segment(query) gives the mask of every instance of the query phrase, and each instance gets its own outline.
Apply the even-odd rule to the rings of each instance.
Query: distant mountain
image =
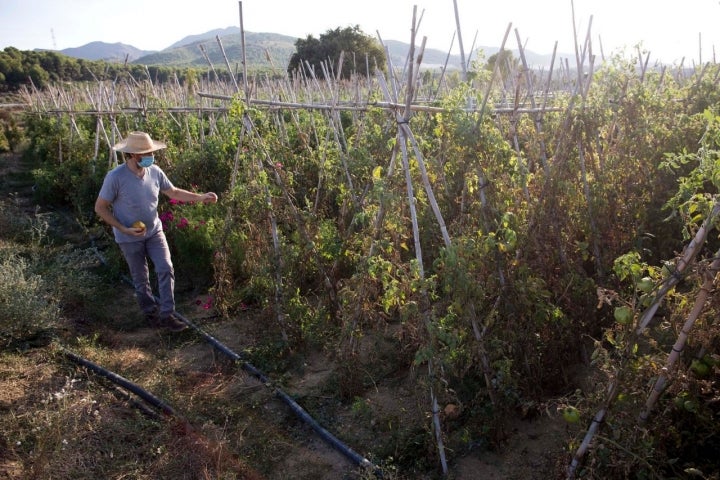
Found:
[[[141,50],[129,45],[121,43],[113,43],[113,44],[97,41],[86,44],[80,47],[69,48],[58,51],[67,56],[89,60],[100,60],[112,62],[116,62],[133,61],[141,57],[148,55],[150,51]]]
[[[446,52],[439,50],[426,48],[423,53],[422,64],[423,68],[440,68],[447,63],[447,69],[461,69],[461,57],[457,54],[448,56]],[[402,67],[408,54],[409,44],[404,42],[393,40],[386,40],[385,42],[395,67]],[[524,53],[529,67],[534,68],[548,67],[552,59],[552,55],[539,54],[525,49]],[[465,51],[466,63],[474,61],[478,59],[478,55],[482,54],[483,59],[486,60],[491,56],[499,52],[499,47],[480,46],[471,51]],[[517,59],[521,56],[518,50],[512,50],[513,54]],[[415,51],[416,57],[419,53],[419,45]]]
[[[215,68],[220,69],[225,68],[225,59],[217,39],[219,38],[231,69],[240,69],[242,62],[242,53],[240,31],[239,27],[228,27],[223,29],[216,29],[200,34],[187,36],[162,51],[145,51],[120,43],[111,44],[100,42],[93,42],[80,47],[61,50],[60,53],[77,58],[118,62],[128,61],[134,64],[185,67],[209,68],[208,59]],[[296,50],[295,43],[298,38],[275,33],[265,33],[245,32],[245,57],[249,69],[258,68],[271,68],[281,71],[285,70],[292,55]],[[448,56],[446,52],[435,49],[425,49],[422,61],[422,68],[437,69],[447,64],[448,69],[461,69],[461,60],[459,55]],[[393,40],[384,40],[394,66],[400,68],[404,66],[409,49],[409,43]],[[527,62],[532,67],[544,67],[549,65],[551,56],[525,51]],[[485,59],[498,52],[499,48],[482,46],[466,54],[474,61],[481,50]],[[513,53],[516,57],[520,54],[515,50]]]
[[[164,65],[182,67],[193,67],[204,68],[209,67],[205,54],[215,68],[225,68],[225,60],[222,53],[223,49],[232,69],[242,64],[242,51],[240,31],[239,27],[230,27],[225,29],[215,30],[198,35],[188,36],[163,51],[151,53],[137,59],[132,63],[150,65]],[[273,67],[284,72],[291,56],[295,51],[295,42],[298,38],[274,33],[263,33],[245,32],[245,58],[249,68],[269,68]],[[220,38],[222,49],[216,38]]]
[[[229,35],[240,35],[240,28],[231,26],[223,29],[216,29],[201,34],[191,35],[187,36],[171,45],[165,50],[168,50],[185,46],[204,40],[213,39],[217,36],[223,37]]]

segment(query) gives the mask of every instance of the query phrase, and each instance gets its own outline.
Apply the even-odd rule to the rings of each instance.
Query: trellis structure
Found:
[[[76,135],[83,135],[74,120],[79,116],[96,116],[95,160],[102,148],[107,148],[110,167],[118,161],[110,148],[123,136],[117,120],[157,113],[168,115],[179,128],[187,131],[187,144],[205,141],[205,135],[215,135],[217,121],[230,113],[234,100],[244,105],[241,136],[238,148],[247,143],[257,151],[254,175],[269,174],[283,194],[283,203],[291,210],[302,239],[311,252],[314,248],[300,208],[272,161],[255,126],[251,107],[278,114],[310,111],[321,112],[328,126],[325,142],[334,142],[340,154],[343,173],[355,207],[365,201],[349,170],[348,141],[344,136],[340,115],[343,111],[359,118],[378,109],[386,112],[395,139],[386,173],[389,182],[399,169],[403,172],[408,209],[412,223],[414,260],[421,280],[425,280],[421,227],[418,220],[414,167],[418,169],[423,188],[445,248],[453,247],[453,236],[444,219],[429,176],[424,153],[410,126],[415,115],[462,114],[475,119],[478,136],[488,118],[505,127],[522,177],[522,201],[537,212],[528,216],[528,237],[546,228],[551,241],[560,238],[561,224],[543,225],[555,205],[551,185],[561,178],[572,154],[577,154],[588,225],[587,235],[598,275],[604,276],[602,238],[593,207],[596,203],[587,156],[593,155],[580,135],[573,136],[571,126],[576,115],[584,112],[596,68],[589,28],[582,46],[577,42],[575,76],[567,63],[560,62],[559,79],[555,79],[555,52],[548,73],[534,74],[527,65],[519,32],[514,30],[522,64],[508,66],[510,74],[499,81],[498,63],[488,79],[478,107],[470,97],[463,108],[445,107],[437,99],[437,92],[447,87],[446,72],[442,70],[438,83],[424,84],[421,72],[424,41],[416,57],[415,48],[418,21],[413,10],[411,46],[405,67],[377,73],[374,78],[356,78],[343,82],[331,73],[341,71],[340,66],[324,65],[324,81],[299,73],[290,79],[250,78],[245,69],[241,86],[234,77],[232,86],[210,78],[193,91],[177,82],[157,86],[149,77],[142,83],[129,78],[100,81],[86,86],[51,86],[45,93],[29,88],[24,93],[29,111],[37,115],[50,115],[69,119]],[[506,301],[505,295],[507,267],[498,256],[496,264],[498,290],[483,317],[470,304],[468,318],[491,402],[498,402],[486,343],[500,304]],[[708,232],[714,227],[718,213],[717,203],[693,241],[688,245],[675,273],[659,290],[651,306],[639,316],[637,335],[643,334],[667,291],[677,283],[685,270],[694,264],[699,248],[705,244]],[[273,246],[275,277],[275,304],[277,320],[287,339],[283,309],[283,263],[272,195],[264,191]],[[540,141],[537,157],[545,179],[536,193],[528,186],[527,180],[531,166],[527,164],[519,130],[527,117]],[[618,372],[618,380],[609,386],[607,398],[593,418],[585,438],[567,470],[571,479],[618,394],[622,372]],[[436,390],[439,373],[432,357],[428,362],[430,385],[430,408],[442,471],[447,474],[439,403]],[[501,207],[486,195],[486,187],[494,181],[481,165],[477,169],[483,228],[491,232]],[[383,229],[384,214],[390,206],[380,202],[373,225],[373,238],[366,259],[372,258]],[[673,367],[699,312],[694,312],[668,357],[668,369]],[[434,343],[430,301],[425,292],[422,316],[430,343]],[[658,379],[641,418],[644,422],[663,389],[667,375]],[[713,261],[697,302],[700,311],[719,265]],[[200,138],[192,138],[186,122],[187,116],[198,116],[208,128],[199,130]],[[328,298],[338,307],[336,287],[327,271],[321,271]],[[548,138],[545,121],[552,114],[560,125],[553,138]],[[347,319],[348,331],[354,331],[361,315],[359,308]],[[641,83],[648,70],[648,58],[639,57]],[[563,242],[557,241],[560,258],[565,262],[569,253],[562,250]],[[502,99],[489,108],[493,90]],[[236,183],[238,163],[236,158],[231,187]],[[698,85],[705,75],[706,66],[694,80]],[[509,25],[502,43],[503,52],[511,29]],[[284,129],[284,119],[276,119],[279,131]],[[675,76],[675,80],[682,80],[682,67]],[[307,133],[318,137],[317,129]],[[318,178],[318,196],[322,178]],[[240,2],[242,35],[242,6]]]

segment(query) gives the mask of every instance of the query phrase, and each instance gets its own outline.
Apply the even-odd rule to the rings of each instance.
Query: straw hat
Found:
[[[131,132],[125,140],[113,146],[113,150],[129,153],[136,153],[136,154],[153,152],[160,149],[167,148],[165,143],[153,141],[147,132]]]

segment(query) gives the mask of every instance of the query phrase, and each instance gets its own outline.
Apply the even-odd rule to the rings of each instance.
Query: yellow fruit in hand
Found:
[[[146,230],[146,225],[141,221],[137,221],[132,224],[133,229],[134,228],[138,228],[142,230]]]

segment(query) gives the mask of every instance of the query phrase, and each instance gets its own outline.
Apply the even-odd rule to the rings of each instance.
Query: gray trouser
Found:
[[[174,272],[169,249],[164,233],[160,231],[153,235],[140,241],[123,243],[118,244],[128,264],[134,287],[137,300],[142,311],[147,314],[153,313],[158,307],[150,284],[147,257],[152,260],[158,280],[158,296],[160,300],[159,311],[161,317],[165,317],[174,312],[175,308],[174,293]]]

